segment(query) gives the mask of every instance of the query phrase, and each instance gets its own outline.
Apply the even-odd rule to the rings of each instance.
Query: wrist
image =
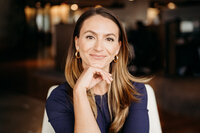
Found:
[[[74,88],[73,91],[73,95],[76,96],[87,96],[87,94],[86,89],[81,89],[83,88],[77,89],[79,88]]]

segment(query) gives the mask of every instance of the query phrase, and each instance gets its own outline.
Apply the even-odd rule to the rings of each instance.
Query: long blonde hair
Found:
[[[112,62],[110,65],[110,71],[112,75],[113,79],[113,81],[111,85],[111,87],[108,92],[108,104],[110,115],[112,122],[109,129],[109,133],[117,133],[122,127],[124,123],[129,111],[129,107],[133,101],[135,102],[139,100],[135,97],[140,94],[134,89],[133,82],[143,82],[147,81],[145,77],[144,79],[133,77],[129,72],[127,68],[129,52],[127,39],[126,34],[123,28],[118,20],[116,16],[114,16],[111,12],[104,8],[92,8],[81,15],[76,24],[75,27],[73,35],[72,42],[69,47],[68,54],[66,62],[65,71],[65,76],[67,81],[69,85],[73,88],[77,80],[81,74],[83,70],[81,59],[76,59],[74,55],[76,51],[75,46],[75,37],[79,37],[80,30],[82,26],[84,21],[90,17],[96,15],[100,15],[109,19],[116,23],[119,29],[119,41],[121,41],[121,47],[118,56],[119,58],[117,63]],[[94,114],[95,118],[97,118],[97,107],[96,107],[94,95],[89,91],[88,93],[88,97],[92,110]],[[69,93],[71,98],[73,97],[72,93]]]

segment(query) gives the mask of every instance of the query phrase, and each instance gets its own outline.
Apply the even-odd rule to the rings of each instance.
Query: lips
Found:
[[[92,54],[90,54],[91,57],[98,60],[104,59],[106,56],[104,55]]]

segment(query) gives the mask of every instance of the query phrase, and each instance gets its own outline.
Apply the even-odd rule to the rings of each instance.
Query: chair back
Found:
[[[160,122],[157,106],[156,100],[153,88],[150,85],[146,84],[145,85],[147,92],[148,103],[147,104],[147,109],[149,110],[148,114],[149,112],[149,120],[150,126],[149,133],[162,133]],[[55,133],[54,129],[53,128],[49,122],[48,123],[48,118],[46,112],[46,108],[45,110],[43,120],[42,129],[42,133]],[[57,85],[53,85],[55,86],[50,87],[49,92],[48,90],[47,99],[48,97],[53,90],[57,87]]]
[[[159,116],[157,105],[156,100],[155,94],[153,89],[150,85],[146,84],[145,85],[147,92],[147,98],[148,96],[147,100],[148,98],[147,109],[149,110],[148,115],[149,113],[149,122],[150,124],[149,129],[149,133],[162,133],[160,121]]]
[[[44,114],[42,126],[42,133],[55,133],[54,129],[53,128],[50,123],[49,124],[48,117],[46,111],[46,110],[45,108]],[[55,86],[50,87],[48,91],[47,98],[48,98],[51,93],[58,85],[53,85]]]

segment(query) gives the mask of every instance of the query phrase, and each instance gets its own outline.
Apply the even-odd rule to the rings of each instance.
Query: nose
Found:
[[[102,51],[103,49],[103,41],[102,41],[99,39],[97,39],[96,43],[95,41],[94,49],[97,51]]]

